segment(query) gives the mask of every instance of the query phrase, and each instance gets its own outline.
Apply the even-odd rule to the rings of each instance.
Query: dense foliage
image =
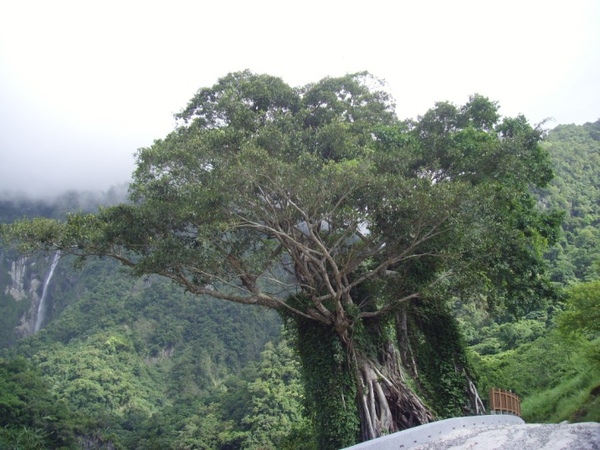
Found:
[[[598,277],[598,266],[600,259],[600,192],[600,119],[594,123],[587,123],[581,126],[569,125],[559,125],[549,133],[544,146],[552,155],[557,178],[545,189],[540,191],[540,200],[547,208],[559,208],[567,212],[563,227],[563,233],[560,243],[547,255],[552,264],[552,277],[555,281],[565,284],[577,281],[589,281]]]
[[[21,392],[12,386],[17,382],[23,382],[22,390],[29,392],[17,404],[11,399],[0,424],[5,432],[3,439],[17,448],[35,448],[33,438],[40,448],[59,448],[55,435],[48,432],[48,425],[64,431],[61,444],[73,449],[89,445],[95,448],[182,448],[182,442],[204,439],[238,445],[249,438],[241,434],[262,425],[256,417],[252,426],[244,421],[255,401],[260,397],[258,389],[244,401],[235,398],[236,408],[245,411],[237,422],[229,420],[233,415],[225,400],[232,395],[229,386],[243,383],[244,391],[260,376],[249,368],[259,358],[267,342],[278,338],[280,326],[279,317],[268,312],[207,299],[203,302],[155,276],[138,280],[125,273],[111,260],[91,261],[78,271],[67,258],[60,262],[54,275],[50,300],[59,311],[49,325],[34,336],[15,342],[14,329],[18,321],[2,315],[8,339],[2,346],[15,344],[4,351],[4,362],[16,373],[4,393]],[[278,398],[297,407],[292,413],[301,416],[299,393],[292,390],[300,382],[283,347],[276,355],[289,370],[292,387]],[[66,410],[59,415],[48,409],[37,416],[37,400],[55,403]],[[27,314],[27,300],[16,300],[7,294],[1,309],[17,304]],[[29,271],[29,276],[43,278],[44,258],[33,260],[40,269]],[[298,426],[297,434],[302,432],[301,421],[288,420],[282,428]],[[34,375],[44,382],[37,387],[26,381]],[[19,362],[18,355],[27,357],[30,363]],[[4,252],[3,261],[9,262],[10,252]],[[242,378],[242,368],[248,368],[248,374]]]
[[[68,402],[61,398],[51,391],[48,381],[43,378],[41,372],[21,356],[10,360],[0,359],[0,447],[5,448],[39,449],[52,448],[70,448],[74,443],[74,436],[71,423],[74,417],[71,413]]]
[[[61,263],[57,277],[55,319],[40,333],[5,352],[5,363],[42,378],[39,398],[61,398],[66,406],[59,420],[67,426],[61,445],[71,446],[75,439],[97,447],[141,448],[335,448],[355,442],[369,425],[388,426],[385,416],[368,419],[360,401],[379,389],[390,400],[396,395],[410,420],[388,429],[411,426],[428,417],[446,417],[469,412],[468,386],[479,371],[480,387],[505,387],[527,397],[559,387],[566,378],[581,399],[567,396],[572,404],[591,406],[572,415],[592,419],[598,382],[588,369],[597,363],[597,331],[593,319],[586,335],[576,337],[552,331],[562,298],[570,303],[560,321],[566,331],[577,321],[593,318],[599,304],[592,285],[573,288],[561,298],[543,276],[543,249],[558,238],[556,206],[568,211],[564,238],[548,252],[554,282],[593,281],[597,250],[597,178],[593,178],[597,124],[556,128],[540,148],[541,130],[531,127],[523,117],[501,119],[496,104],[476,95],[463,107],[441,102],[417,121],[398,122],[384,92],[366,88],[367,74],[330,79],[299,89],[290,88],[277,79],[244,72],[227,76],[213,87],[201,90],[179,116],[183,122],[177,130],[140,154],[131,204],[102,209],[99,214],[70,214],[65,225],[42,219],[9,228],[42,248],[111,256],[132,267],[137,275],[160,273],[202,297],[195,298],[152,276],[134,280],[106,260],[90,260],[80,273]],[[3,417],[7,442],[16,442],[21,431],[41,445],[57,438],[47,432],[45,422],[19,423],[18,404],[9,399],[9,414]],[[581,157],[593,162],[576,170],[579,185],[565,174],[574,170],[562,165],[572,143],[564,144],[568,136],[579,136]],[[285,341],[277,341],[279,320],[264,309],[239,307],[233,303],[259,304],[283,311],[297,357]],[[22,305],[5,296],[8,322],[27,313]],[[545,149],[553,156],[558,179],[533,196],[530,187],[548,183],[552,173]],[[555,419],[549,408],[526,412],[537,420]],[[392,368],[401,365],[410,385],[404,386]],[[15,355],[26,355],[33,367],[12,362]],[[36,213],[14,213],[5,222]],[[211,300],[210,296],[234,301],[229,303]],[[565,388],[554,395],[565,397]]]
[[[600,420],[600,346],[598,325],[599,321],[600,301],[598,281],[600,274],[599,234],[600,230],[600,194],[598,187],[600,160],[600,121],[578,125],[561,125],[550,131],[543,145],[549,150],[557,176],[547,188],[538,191],[538,201],[542,206],[562,208],[566,213],[559,242],[546,253],[552,279],[563,289],[558,301],[547,302],[544,308],[531,312],[524,318],[518,321],[500,310],[495,314],[466,305],[456,305],[462,326],[472,349],[478,353],[473,358],[481,376],[480,386],[484,391],[493,386],[513,390],[525,398],[523,409],[526,421]]]
[[[340,361],[320,376],[319,384],[342,382],[337,397],[355,404],[362,440],[432,420],[434,414],[403,381],[389,325],[404,303],[417,298],[461,296],[482,282],[515,310],[522,310],[547,291],[541,278],[540,249],[553,238],[558,216],[537,211],[528,186],[544,186],[552,176],[546,154],[538,144],[542,133],[521,117],[500,119],[496,104],[477,95],[461,108],[441,102],[416,122],[399,123],[394,116],[391,99],[368,74],[361,73],[293,89],[277,78],[245,72],[228,75],[212,87],[200,90],[179,117],[184,123],[173,133],[140,152],[131,192],[132,203],[102,209],[97,215],[71,214],[64,223],[37,219],[7,227],[5,235],[18,237],[25,245],[79,255],[108,256],[133,269],[136,275],[158,274],[171,279],[195,294],[272,308],[310,324],[293,330],[310,335],[324,325],[331,333],[328,339],[313,343],[329,352],[336,341],[342,348]],[[337,434],[333,425],[318,421],[321,448],[333,448],[352,443],[359,429]],[[472,385],[461,345],[456,345],[443,363],[465,377],[464,387]],[[335,401],[320,396],[316,411]],[[441,412],[444,406],[434,401],[433,409]],[[420,331],[431,332],[424,319]],[[412,358],[419,365],[427,359]],[[445,338],[459,339],[455,332]]]

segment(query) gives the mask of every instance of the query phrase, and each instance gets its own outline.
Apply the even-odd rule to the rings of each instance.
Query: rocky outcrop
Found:
[[[30,296],[31,292],[36,292],[40,284],[40,281],[36,279],[30,279],[28,283],[27,282],[28,288],[27,290],[25,281],[26,275],[31,270],[28,270],[28,258],[24,257],[19,257],[10,263],[10,271],[9,269],[10,282],[5,289],[5,293],[13,297],[16,301],[20,301]]]
[[[20,338],[30,335],[34,333],[35,323],[38,308],[40,301],[40,289],[42,282],[38,276],[35,269],[36,261],[31,258],[20,256],[10,261],[5,256],[4,266],[8,268],[8,273],[7,282],[4,288],[4,293],[18,302],[28,302],[29,305],[21,316],[19,322],[15,327],[15,337]]]
[[[600,450],[600,423],[525,424],[520,417],[507,415],[484,415],[449,419],[434,422],[349,447],[346,450],[462,450],[472,449],[491,450],[505,450],[509,449],[528,450],[569,450],[574,449],[589,450]]]
[[[12,260],[3,254],[2,265],[6,271],[7,276],[3,277],[5,286],[0,286],[5,295],[9,296],[17,302],[24,302],[27,306],[20,310],[24,311],[19,318],[19,322],[15,324],[14,333],[17,338],[22,338],[36,332],[36,323],[40,309],[40,304],[43,298],[44,280],[48,280],[50,276],[47,269],[48,265],[38,258],[19,256]],[[52,262],[49,267],[54,268],[57,258]]]
[[[562,423],[560,424],[527,424],[466,429],[454,431],[431,443],[411,448],[414,450],[461,450],[471,449],[502,450],[507,449],[530,450],[600,450],[600,423],[578,423],[572,424]]]

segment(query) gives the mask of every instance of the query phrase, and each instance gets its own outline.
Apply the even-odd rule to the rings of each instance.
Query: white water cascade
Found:
[[[55,269],[60,257],[60,251],[57,251],[55,254],[49,271],[43,286],[42,295],[38,307],[34,329],[34,333],[39,331],[43,322],[45,318],[46,312],[46,307],[45,303],[47,295],[48,288],[53,275]]]

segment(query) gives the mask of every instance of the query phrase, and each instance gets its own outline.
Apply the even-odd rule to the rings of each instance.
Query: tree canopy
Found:
[[[42,218],[2,227],[4,238],[17,237],[26,249],[59,249],[66,254],[109,256],[132,268],[136,275],[155,273],[168,277],[192,292],[244,304],[262,305],[330,329],[346,349],[353,349],[363,326],[392,318],[411,300],[464,295],[476,289],[507,301],[517,313],[546,293],[541,256],[544,245],[555,240],[560,214],[539,212],[529,187],[546,185],[552,176],[548,155],[539,144],[543,133],[523,117],[501,118],[497,103],[475,94],[462,107],[440,102],[417,120],[399,121],[394,112],[394,104],[383,83],[366,72],[326,79],[296,89],[277,78],[244,71],[227,75],[210,88],[200,89],[178,116],[179,124],[173,132],[138,152],[129,203],[101,209],[97,214],[71,214],[63,223]],[[389,418],[380,417],[367,425],[381,429],[366,434],[370,436],[398,429]]]
[[[509,253],[532,251],[531,243],[551,237],[553,218],[536,214],[526,188],[530,185],[545,185],[551,176],[547,156],[538,145],[542,131],[530,126],[524,117],[500,120],[497,104],[476,94],[461,108],[440,102],[417,122],[398,122],[393,113],[393,103],[375,79],[365,72],[293,89],[275,77],[242,72],[228,75],[211,88],[201,89],[178,116],[182,123],[173,133],[138,152],[138,165],[130,191],[132,203],[104,209],[93,215],[73,214],[63,223],[43,219],[12,227],[31,244],[83,255],[109,255],[134,268],[137,274],[159,273],[175,280],[194,293],[288,310],[328,324],[344,319],[353,303],[352,290],[375,279],[394,286],[395,297],[361,306],[356,312],[361,317],[384,314],[402,301],[417,296],[423,288],[477,260],[497,261]],[[426,267],[427,282],[398,289],[419,267]],[[305,307],[294,307],[280,294],[300,290],[309,302]],[[281,270],[294,276],[282,281]]]

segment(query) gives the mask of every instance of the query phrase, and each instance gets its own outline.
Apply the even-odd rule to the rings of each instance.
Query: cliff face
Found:
[[[34,264],[25,257],[18,257],[17,259],[10,262],[10,268],[9,272],[10,280],[5,289],[5,293],[12,296],[17,301],[21,301],[31,294],[35,294],[41,282],[36,278],[31,278],[26,276],[31,274],[31,265]],[[26,285],[26,278],[28,282]]]
[[[9,253],[0,254],[0,294],[2,298],[0,305],[0,312],[2,327],[6,331],[1,338],[6,342],[0,342],[0,346],[9,345],[16,340],[30,335],[35,332],[35,326],[39,311],[44,287],[44,282],[47,278],[52,261],[50,257],[26,257]]]
[[[12,296],[16,301],[24,301],[30,303],[26,313],[22,314],[19,323],[15,328],[15,334],[18,339],[34,333],[34,326],[40,302],[40,298],[39,289],[42,283],[35,273],[35,262],[31,262],[28,258],[21,257],[16,260],[12,261],[10,274],[11,278],[11,284],[8,288],[8,294]]]

